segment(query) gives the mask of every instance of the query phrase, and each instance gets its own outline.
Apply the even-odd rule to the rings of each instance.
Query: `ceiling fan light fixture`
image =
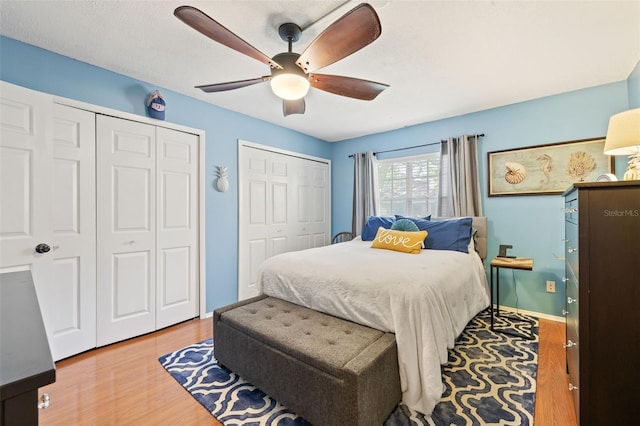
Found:
[[[286,100],[296,100],[304,97],[309,90],[310,84],[307,78],[297,74],[287,73],[280,73],[280,74],[273,76],[270,81],[272,90],[276,96]]]
[[[299,67],[295,63],[299,56],[299,54],[291,52],[285,52],[274,56],[273,60],[281,64],[284,68],[280,69],[271,69],[272,77],[270,81],[272,90],[276,96],[286,100],[297,100],[304,97],[308,92],[310,85],[307,74]]]

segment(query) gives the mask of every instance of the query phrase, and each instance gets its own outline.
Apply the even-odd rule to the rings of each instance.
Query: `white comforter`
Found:
[[[490,304],[485,271],[481,259],[474,253],[468,254],[452,251],[424,250],[418,255],[371,248],[371,243],[357,240],[318,248],[286,253],[270,258],[264,262],[259,273],[258,286],[262,293],[378,329],[395,333],[398,348],[399,368],[404,403],[414,410],[429,415],[441,397],[443,389],[440,365],[447,362],[447,349],[453,347],[455,340],[471,318]]]

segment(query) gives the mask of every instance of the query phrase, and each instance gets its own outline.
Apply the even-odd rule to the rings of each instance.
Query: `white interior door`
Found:
[[[198,144],[199,138],[195,135],[157,127],[157,184],[158,188],[157,211],[157,302],[156,307],[157,318],[156,327],[161,328],[198,316],[198,294],[199,284],[197,271],[198,263]]]
[[[330,167],[328,162],[317,161],[257,147],[241,144],[239,150],[239,179],[240,183],[239,210],[239,284],[238,299],[242,300],[260,294],[256,285],[260,266],[264,260],[274,255],[290,251],[321,246],[329,243],[330,225],[330,182],[329,173]]]
[[[156,259],[155,240],[156,218],[156,157],[155,126],[99,115],[97,119],[97,324],[97,344],[100,346],[156,330]]]
[[[95,298],[95,115],[85,111],[53,104],[51,96],[2,82],[1,136],[0,147],[0,247],[2,272],[31,269],[54,361],[96,347]],[[40,244],[45,251],[39,254],[35,247]]]
[[[31,270],[38,293],[42,280],[49,280],[52,275],[53,260],[51,248],[54,244],[52,237],[51,215],[52,195],[52,161],[51,114],[52,102],[50,96],[0,81],[0,272]],[[38,244],[45,244],[49,251],[38,253],[35,249]]]

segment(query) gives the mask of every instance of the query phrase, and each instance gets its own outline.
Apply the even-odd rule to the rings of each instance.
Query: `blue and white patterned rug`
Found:
[[[534,320],[535,340],[530,341],[491,331],[489,327],[489,311],[483,311],[471,320],[449,353],[449,361],[443,368],[443,379],[446,389],[440,402],[436,407],[431,417],[426,418],[401,403],[385,422],[385,426],[426,425],[434,426],[447,425],[515,425],[532,426],[535,401],[538,345],[538,324],[535,318],[529,318]],[[214,357],[213,339],[209,339],[158,358],[161,364],[177,381],[219,421],[226,426],[254,425],[277,426],[299,426],[310,424],[232,372],[219,366]],[[524,332],[519,323],[515,323],[519,332]]]

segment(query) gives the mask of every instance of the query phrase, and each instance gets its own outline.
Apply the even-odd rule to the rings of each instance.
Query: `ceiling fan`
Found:
[[[385,84],[351,77],[314,73],[319,69],[345,58],[366,46],[378,38],[381,33],[380,21],[373,7],[363,2],[351,10],[333,23],[314,39],[302,54],[292,52],[292,44],[300,39],[301,28],[293,23],[282,24],[279,28],[279,34],[282,40],[288,42],[288,51],[276,55],[272,58],[267,56],[229,30],[200,10],[190,6],[181,6],[175,9],[174,15],[189,26],[217,42],[266,64],[271,67],[271,75],[251,79],[197,86],[196,87],[208,93],[232,90],[263,82],[270,81],[272,89],[277,96],[283,99],[283,115],[304,114],[305,110],[304,98],[310,86],[334,94],[362,100],[372,100],[389,86]]]

